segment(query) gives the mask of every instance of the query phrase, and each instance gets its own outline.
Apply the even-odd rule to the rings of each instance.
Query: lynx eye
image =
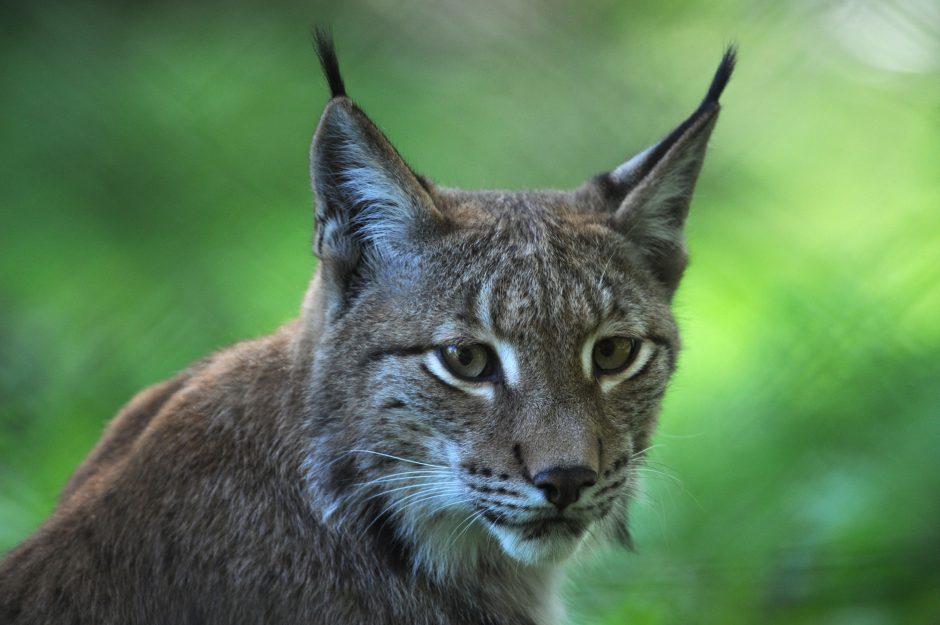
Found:
[[[496,366],[496,360],[490,349],[480,344],[471,344],[467,345],[450,345],[439,349],[439,357],[450,372],[459,378],[474,381],[486,380],[494,374]]]
[[[602,339],[596,342],[593,348],[592,359],[596,373],[605,375],[617,373],[625,369],[634,362],[638,352],[639,340],[632,338],[615,336]]]

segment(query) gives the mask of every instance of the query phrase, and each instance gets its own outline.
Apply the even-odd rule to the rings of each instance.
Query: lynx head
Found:
[[[316,198],[315,252],[321,261],[307,306],[308,323],[315,336],[310,406],[315,434],[307,469],[321,516],[394,546],[396,556],[453,568],[455,563],[508,557],[532,565],[553,563],[570,555],[588,534],[627,542],[626,509],[680,345],[670,303],[686,265],[683,230],[692,192],[719,109],[718,99],[734,68],[734,49],[725,54],[704,100],[692,115],[658,143],[573,191],[465,191],[441,187],[414,173],[378,128],[346,94],[331,40],[320,34],[316,44],[333,96],[322,115],[312,146],[312,175]]]

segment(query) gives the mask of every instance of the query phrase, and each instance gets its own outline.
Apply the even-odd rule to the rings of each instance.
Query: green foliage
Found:
[[[940,126],[940,52],[935,9],[919,2],[768,3],[734,0],[692,8],[683,3],[586,2],[444,3],[432,8],[360,1],[338,7],[162,4],[132,10],[122,4],[35,3],[6,5],[0,42],[0,137],[0,207],[0,553],[12,547],[42,523],[70,472],[90,450],[111,415],[137,391],[232,341],[268,332],[295,315],[312,268],[307,146],[326,95],[307,37],[313,19],[333,22],[348,88],[418,170],[447,185],[471,187],[568,187],[617,164],[670,129],[697,105],[726,42],[737,39],[741,55],[692,210],[688,236],[693,262],[676,300],[686,347],[664,410],[643,499],[633,510],[638,555],[614,552],[593,556],[576,567],[567,590],[573,621],[586,623],[817,624],[937,623],[940,619],[940,279]]]

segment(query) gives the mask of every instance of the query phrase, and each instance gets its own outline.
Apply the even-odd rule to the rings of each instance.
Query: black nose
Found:
[[[535,485],[543,491],[546,499],[560,510],[577,501],[582,489],[594,485],[597,479],[597,473],[589,468],[581,466],[563,468],[557,467],[543,471],[534,476],[533,481]]]

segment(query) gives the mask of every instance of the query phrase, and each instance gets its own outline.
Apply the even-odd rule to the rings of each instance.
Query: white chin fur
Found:
[[[532,565],[559,564],[573,555],[583,541],[584,534],[577,536],[547,536],[543,538],[532,540],[526,540],[521,535],[513,530],[490,525],[490,529],[507,555],[520,562]]]

